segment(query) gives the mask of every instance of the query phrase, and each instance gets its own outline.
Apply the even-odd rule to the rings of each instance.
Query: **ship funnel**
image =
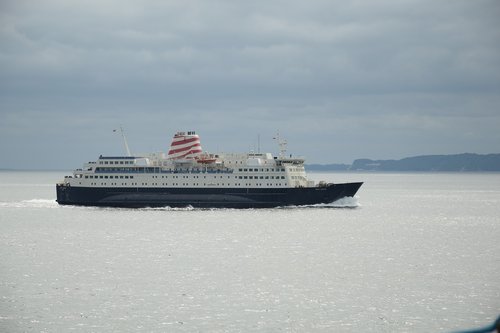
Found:
[[[168,158],[173,159],[192,159],[198,157],[202,153],[202,149],[199,136],[193,131],[186,132],[177,132],[174,136],[172,140],[168,154]]]

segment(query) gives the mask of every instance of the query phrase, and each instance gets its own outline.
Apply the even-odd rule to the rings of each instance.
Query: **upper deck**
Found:
[[[177,132],[167,153],[161,152],[141,154],[136,154],[132,156],[100,156],[96,161],[85,163],[83,169],[74,170],[73,177],[79,181],[67,179],[67,183],[76,186],[172,186],[181,187],[185,186],[198,187],[210,186],[255,187],[299,187],[312,186],[313,182],[307,180],[304,167],[304,159],[299,157],[285,157],[282,153],[278,158],[269,153],[223,153],[211,154],[202,151],[199,138],[194,132]]]

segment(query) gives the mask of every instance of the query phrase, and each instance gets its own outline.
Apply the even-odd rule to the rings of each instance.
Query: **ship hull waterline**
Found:
[[[62,184],[56,184],[57,202],[62,205],[70,205],[129,208],[164,207],[178,208],[183,207],[206,208],[270,208],[286,206],[305,206],[321,204],[328,204],[345,197],[353,197],[363,183],[355,183],[329,184],[325,186],[317,187],[273,188],[231,188],[209,187],[205,188],[125,187],[91,187],[69,186]]]

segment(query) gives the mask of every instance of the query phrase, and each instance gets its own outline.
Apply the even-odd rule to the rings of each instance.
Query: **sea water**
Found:
[[[500,173],[337,173],[311,174],[312,179],[332,182],[365,181],[356,197],[330,205],[269,209],[121,209],[60,206],[55,202],[55,183],[63,178],[65,172],[0,172],[0,332],[383,332],[448,332],[485,326],[493,321],[500,311]]]

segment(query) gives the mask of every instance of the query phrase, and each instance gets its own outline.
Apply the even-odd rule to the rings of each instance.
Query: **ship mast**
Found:
[[[279,131],[278,131],[276,136],[273,139],[277,140],[277,142],[279,146],[280,153],[279,154],[279,158],[284,158],[286,154],[286,148],[287,142],[286,140],[282,140],[280,137]]]
[[[125,148],[127,153],[127,156],[132,156],[126,139],[123,128],[122,127],[121,125],[120,128],[121,133],[124,143]]]

